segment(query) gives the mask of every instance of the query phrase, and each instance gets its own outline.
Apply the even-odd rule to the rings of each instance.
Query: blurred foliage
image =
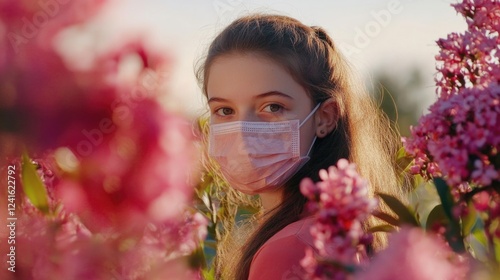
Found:
[[[395,74],[385,70],[378,70],[374,71],[372,80],[369,84],[371,94],[379,106],[387,115],[393,124],[398,130],[402,136],[409,136],[410,132],[409,127],[416,124],[423,108],[421,101],[415,99],[414,96],[419,96],[419,92],[423,91],[424,83],[424,78],[422,72],[419,68],[413,68],[406,72]]]

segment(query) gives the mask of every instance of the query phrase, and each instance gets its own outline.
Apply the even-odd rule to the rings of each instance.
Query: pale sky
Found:
[[[319,25],[326,29],[335,42],[343,48],[344,52],[365,78],[369,79],[375,69],[383,69],[397,76],[414,66],[422,68],[426,84],[415,98],[420,100],[425,99],[428,105],[434,98],[433,76],[434,72],[434,57],[438,51],[435,41],[451,32],[463,32],[466,27],[465,22],[449,4],[455,2],[451,0],[373,0],[325,1],[272,0],[268,1],[246,0],[188,0],[184,1],[164,0],[121,0],[109,6],[101,18],[107,22],[99,24],[101,29],[105,26],[107,40],[112,41],[127,35],[142,35],[155,45],[169,52],[176,60],[173,66],[169,94],[175,96],[175,99],[165,99],[168,106],[182,105],[183,109],[195,114],[202,111],[203,98],[194,76],[194,65],[203,55],[211,41],[219,31],[237,17],[253,12],[279,13],[293,17],[308,25]]]

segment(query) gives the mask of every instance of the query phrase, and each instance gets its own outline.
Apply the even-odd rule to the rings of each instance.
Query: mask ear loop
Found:
[[[320,106],[323,103],[318,103],[315,107],[302,122],[299,124],[299,128],[308,120],[310,119],[313,114],[314,116],[314,114]]]
[[[299,124],[299,128],[308,120],[311,118],[320,106],[323,103],[319,102],[315,107],[303,121]],[[314,145],[317,138],[316,134],[312,142],[306,155],[306,157],[309,157],[311,151]]]
[[[309,157],[311,151],[314,145],[317,138],[316,134],[315,136],[307,153],[306,156]]]

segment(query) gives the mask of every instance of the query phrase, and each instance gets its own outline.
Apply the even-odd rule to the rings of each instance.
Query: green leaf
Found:
[[[444,211],[447,216],[451,221],[455,221],[454,217],[453,216],[452,211],[454,204],[453,198],[452,196],[449,188],[445,181],[441,178],[434,178],[434,183],[442,204]]]
[[[202,270],[203,279],[206,280],[214,280],[215,278],[215,268],[212,266],[209,270],[205,268],[205,269]]]
[[[400,226],[400,221],[392,216],[386,213],[378,211],[374,211],[372,214],[376,217],[390,224],[391,225],[398,227]]]
[[[385,224],[386,225],[380,225],[372,227],[368,229],[368,232],[374,233],[377,232],[391,232],[395,231],[395,228],[393,226]]]
[[[488,239],[485,232],[482,230],[473,230],[473,231],[468,242],[469,248],[469,250],[474,258],[479,261],[486,263],[488,260]]]
[[[409,169],[413,162],[413,158],[409,156],[403,146],[398,151],[396,157],[396,163],[399,168],[400,171],[405,172]]]
[[[500,264],[500,240],[498,238],[494,238],[493,241],[493,246],[495,259],[497,264]]]
[[[455,252],[460,253],[465,252],[465,247],[462,235],[462,231],[458,222],[453,215],[452,210],[454,206],[454,202],[450,190],[448,186],[444,180],[440,178],[434,178],[434,183],[436,187],[438,194],[440,198],[444,213],[448,218],[450,222],[448,226],[446,231],[445,236],[450,246]]]
[[[399,218],[400,223],[403,224],[407,224],[415,226],[420,226],[419,222],[418,221],[415,216],[410,209],[409,209],[401,202],[396,198],[390,195],[381,193],[377,193],[382,199],[389,207]]]
[[[396,158],[399,159],[405,157],[407,157],[407,154],[405,149],[403,148],[405,147],[401,147],[397,152],[397,154]]]
[[[476,241],[477,240],[484,248],[488,248],[488,238],[484,230],[476,230],[475,232],[474,230],[472,234]]]
[[[426,230],[431,230],[433,226],[437,223],[439,223],[443,225],[445,225],[449,224],[449,221],[444,211],[443,205],[439,204],[434,207],[429,214],[427,218],[426,225]]]
[[[415,187],[423,185],[425,187],[426,184],[428,184],[427,180],[423,177],[421,177],[423,176],[418,174],[413,176],[414,186]]]
[[[468,209],[468,214],[464,217],[462,217],[462,236],[467,236],[470,234],[476,223],[478,218],[476,210],[473,204],[469,202]]]
[[[207,266],[205,257],[203,249],[199,246],[188,256],[188,264],[189,264],[191,268],[206,268]]]
[[[47,214],[49,211],[48,203],[47,194],[46,188],[38,174],[36,170],[34,165],[29,157],[25,151],[22,156],[22,165],[21,178],[23,190],[30,202],[42,212]]]

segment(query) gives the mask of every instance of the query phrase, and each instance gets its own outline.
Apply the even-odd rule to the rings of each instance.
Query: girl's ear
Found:
[[[322,103],[315,115],[316,130],[316,134],[318,138],[323,138],[335,129],[336,127],[339,116],[339,110],[337,102],[332,98],[330,98]]]

